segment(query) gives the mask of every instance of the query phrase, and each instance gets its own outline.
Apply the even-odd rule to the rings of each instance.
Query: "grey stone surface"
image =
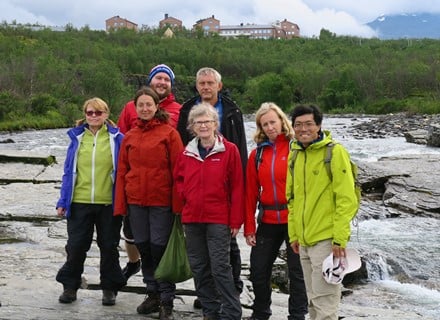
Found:
[[[101,292],[97,290],[81,289],[78,293],[78,300],[70,305],[59,304],[58,299],[63,287],[55,281],[56,272],[65,260],[64,246],[66,241],[66,222],[55,215],[55,203],[58,197],[62,168],[62,164],[46,167],[28,168],[22,165],[6,166],[0,163],[0,177],[11,176],[24,176],[41,177],[40,183],[13,183],[6,185],[0,185],[0,270],[0,319],[156,319],[159,315],[143,316],[136,314],[136,307],[144,299],[143,295],[131,292],[119,292],[115,306],[107,307],[101,304]],[[353,293],[343,298],[340,313],[347,320],[376,319],[389,320],[430,319],[417,314],[400,309],[398,305],[388,305],[389,297],[385,299],[373,284],[352,287]],[[370,168],[370,181],[378,181],[382,177],[388,177],[388,183],[394,179],[408,178],[404,183],[398,180],[387,186],[399,186],[409,192],[418,188],[420,193],[429,188],[439,191],[437,184],[424,183],[414,174],[417,169],[421,170],[420,159],[413,159],[411,163],[415,167],[402,172],[401,168],[405,163],[386,161]],[[239,233],[238,240],[242,253],[245,290],[241,297],[243,308],[243,317],[252,314],[249,308],[252,303],[251,285],[248,279],[250,249],[245,243],[243,234]],[[201,319],[201,312],[192,308],[194,297],[190,295],[179,295],[175,302],[175,319]],[[84,276],[88,284],[99,284],[99,250],[94,242],[86,260]],[[272,300],[273,320],[287,319],[287,296],[274,288]],[[143,288],[140,274],[129,279],[128,287],[133,288]],[[178,290],[193,290],[193,284],[191,280],[178,284]],[[126,259],[125,252],[121,249],[121,265],[125,265]],[[438,165],[438,159],[428,159],[434,167]],[[371,303],[372,299],[383,301],[383,303]],[[424,199],[420,198],[418,208]],[[396,199],[401,204],[404,199]],[[388,201],[392,201],[393,197],[388,197]],[[407,187],[417,185],[417,188]]]
[[[435,147],[440,147],[440,124],[432,124],[429,128],[429,132],[427,141],[427,145]]]

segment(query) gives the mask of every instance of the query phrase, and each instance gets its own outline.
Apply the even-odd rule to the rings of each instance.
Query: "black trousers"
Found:
[[[237,241],[236,237],[231,237],[230,248],[230,262],[232,269],[232,273],[234,281],[235,287],[240,294],[243,290],[243,282],[240,277],[241,271],[241,259],[240,250]]]
[[[272,286],[271,282],[272,268],[282,244],[286,244],[289,281],[289,301],[288,305],[289,313],[288,319],[303,320],[307,310],[307,297],[299,255],[294,253],[289,244],[288,237],[287,224],[275,225],[262,223],[257,227],[256,238],[256,246],[252,247],[251,251],[250,268],[250,279],[252,283],[255,297],[253,305],[253,316],[259,319],[264,320],[269,319],[272,313],[271,308],[271,300]]]
[[[62,283],[64,288],[77,289],[81,286],[81,276],[84,270],[84,263],[93,239],[94,229],[96,226],[97,240],[97,244],[100,250],[100,282],[102,289],[117,291],[127,283],[120,267],[118,247],[120,238],[120,232],[122,221],[122,217],[117,217],[113,216],[113,210],[111,205],[86,204],[74,203],[71,206],[71,215],[67,221],[67,225],[68,239],[65,248],[67,255],[66,261],[57,274],[56,279],[58,282]]]

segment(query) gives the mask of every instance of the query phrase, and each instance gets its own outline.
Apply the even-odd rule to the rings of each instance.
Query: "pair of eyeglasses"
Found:
[[[295,130],[296,129],[300,129],[304,128],[305,129],[309,129],[316,125],[315,124],[314,122],[295,122],[293,126]]]
[[[196,126],[200,126],[199,127],[203,125],[206,126],[210,125],[210,124],[215,122],[215,120],[207,120],[203,121],[195,121],[192,123]]]
[[[90,117],[90,116],[97,115],[95,116],[100,116],[105,112],[101,111],[97,110],[98,111],[86,111],[85,114]]]

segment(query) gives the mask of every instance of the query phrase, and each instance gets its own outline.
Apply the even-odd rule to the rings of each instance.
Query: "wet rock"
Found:
[[[440,155],[409,155],[404,157],[394,157],[382,158],[375,162],[360,162],[359,165],[360,170],[359,179],[368,205],[372,205],[373,210],[375,200],[369,202],[368,195],[371,191],[377,200],[378,194],[382,193],[382,203],[389,214],[393,214],[393,209],[410,215],[434,217],[439,217],[440,211]]]
[[[26,152],[13,151],[0,151],[0,162],[7,163],[15,162],[47,166],[56,163],[56,158],[52,155],[44,155],[30,154]]]
[[[11,143],[15,143],[15,141],[13,139],[9,138],[8,139],[2,140],[0,140],[0,143],[7,144]]]
[[[427,144],[428,136],[428,131],[423,129],[418,129],[418,130],[406,132],[404,134],[406,141],[410,143],[421,144]]]
[[[415,143],[421,143],[426,144],[431,134],[429,131],[432,126],[438,126],[440,123],[440,114],[430,115],[398,113],[396,114],[391,114],[374,117],[371,121],[362,123],[355,125],[349,130],[353,132],[353,135],[361,139],[370,138],[399,137],[408,136],[408,139],[413,139]],[[423,134],[426,132],[426,136]]]
[[[432,124],[429,129],[428,134],[427,145],[435,147],[440,147],[440,124]]]

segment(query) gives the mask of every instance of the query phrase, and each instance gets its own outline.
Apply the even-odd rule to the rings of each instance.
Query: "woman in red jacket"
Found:
[[[137,312],[141,314],[148,314],[159,311],[161,319],[168,319],[172,317],[173,302],[175,295],[175,284],[164,281],[155,281],[154,272],[161,259],[167,245],[173,222],[173,213],[181,212],[181,203],[178,198],[173,183],[172,172],[178,155],[183,151],[183,145],[179,133],[168,124],[168,114],[159,107],[159,97],[150,87],[144,87],[137,92],[134,100],[139,118],[135,127],[128,131],[123,140],[119,156],[116,189],[115,215],[124,215],[127,211],[134,238],[135,243],[141,255],[143,279],[146,284],[147,296],[142,304],[138,306]]]
[[[241,159],[237,146],[228,141],[217,132],[219,125],[219,119],[217,111],[206,101],[191,108],[188,119],[189,129],[194,132],[195,138],[189,142],[184,151],[179,157],[174,171],[174,175],[177,191],[184,203],[182,214],[182,223],[184,224],[188,256],[194,279],[197,295],[202,305],[204,319],[241,319],[242,312],[238,292],[235,287],[231,269],[229,252],[231,238],[236,236],[243,222],[244,204],[244,182]]]
[[[285,192],[288,154],[290,141],[293,137],[293,130],[284,112],[274,103],[268,102],[262,104],[256,114],[256,131],[254,139],[258,146],[250,154],[246,174],[246,209],[244,229],[247,245],[252,246],[250,261],[250,279],[252,283],[255,297],[252,316],[246,319],[256,319],[267,320],[271,315],[271,280],[272,268],[281,246],[284,242],[286,246],[290,285],[289,308],[289,314],[288,319],[303,320],[307,311],[307,300],[303,276],[298,254],[294,253],[289,244],[288,235],[287,218],[288,212]],[[256,223],[255,215],[258,203],[258,229]]]

